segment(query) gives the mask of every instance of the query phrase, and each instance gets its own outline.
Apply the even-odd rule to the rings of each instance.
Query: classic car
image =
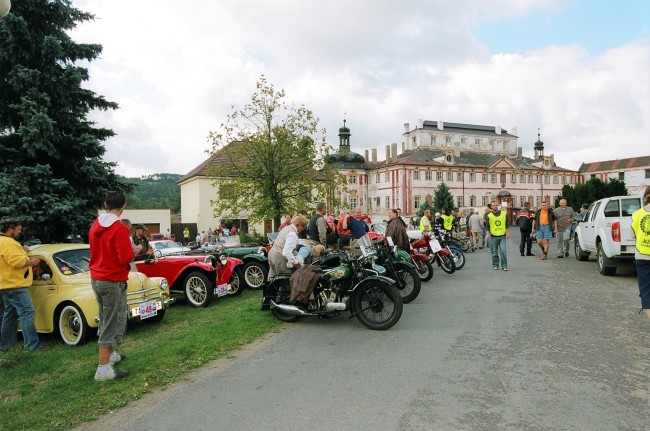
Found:
[[[252,247],[238,247],[218,248],[213,252],[216,257],[225,256],[231,257],[239,259],[243,262],[242,272],[245,285],[252,290],[256,290],[261,289],[267,280],[269,266],[265,247],[258,246]]]
[[[92,288],[88,267],[90,252],[88,244],[51,244],[33,246],[28,254],[32,257],[37,257],[41,261],[38,266],[33,267],[34,281],[29,289],[34,304],[35,312],[34,324],[39,333],[58,333],[67,345],[79,345],[88,340],[92,328],[97,328],[99,321],[99,308]],[[167,280],[163,277],[148,277],[142,273],[130,272],[128,281],[127,302],[129,309],[129,319],[133,321],[159,321],[163,318],[166,308],[174,302],[169,293]]]
[[[216,297],[228,295],[240,295],[245,287],[242,270],[243,264],[241,260],[224,256],[218,260],[212,255],[162,255],[158,250],[151,254],[136,257],[135,263],[138,270],[149,276],[163,276],[169,281],[170,293],[178,295],[182,295],[189,304],[195,307],[205,307]]]
[[[171,255],[181,255],[186,253],[190,251],[190,248],[184,246],[179,242],[174,241],[166,239],[158,240],[150,241],[150,246],[153,252],[159,251],[162,256]]]

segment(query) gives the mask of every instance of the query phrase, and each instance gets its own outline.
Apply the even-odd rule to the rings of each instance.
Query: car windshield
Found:
[[[170,241],[162,241],[160,242],[155,242],[154,244],[154,248],[158,250],[170,248],[182,247],[181,243]]]
[[[72,275],[88,271],[89,259],[89,249],[78,249],[76,250],[70,250],[57,253],[53,255],[54,262],[63,275]]]

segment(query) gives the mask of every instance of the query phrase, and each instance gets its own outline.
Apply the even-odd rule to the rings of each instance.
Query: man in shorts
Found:
[[[548,203],[543,202],[540,209],[535,214],[532,227],[532,235],[534,235],[538,244],[542,250],[542,255],[541,260],[547,260],[547,255],[550,245],[550,241],[557,232],[557,221],[553,211],[549,210]]]
[[[113,191],[107,193],[104,203],[107,212],[99,216],[92,225],[89,231],[90,257],[89,267],[91,276],[91,282],[99,307],[99,315],[100,321],[98,331],[99,363],[94,379],[100,381],[121,378],[126,376],[129,372],[114,369],[113,365],[127,357],[115,352],[116,347],[121,344],[126,332],[128,310],[126,300],[127,281],[131,263],[135,255],[133,245],[129,236],[129,228],[120,221],[120,217],[126,206],[125,195],[121,192]]]

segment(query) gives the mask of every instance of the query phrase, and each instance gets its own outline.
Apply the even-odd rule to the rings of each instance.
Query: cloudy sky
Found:
[[[646,0],[284,0],[195,0],[184,2],[164,0],[74,0],[74,6],[95,14],[96,20],[81,25],[73,35],[76,41],[100,43],[104,48],[101,58],[90,65],[90,88],[121,106],[117,111],[92,115],[99,125],[113,129],[118,135],[107,142],[106,160],[117,162],[120,175],[135,176],[161,172],[185,174],[208,157],[208,133],[216,130],[233,108],[248,103],[262,73],[276,88],[286,90],[286,100],[311,109],[325,129],[328,142],[336,146],[344,112],[347,117],[353,152],[377,148],[381,159],[386,144],[402,141],[403,123],[414,125],[421,119],[516,128],[524,155],[531,156],[539,127],[546,154],[554,153],[558,165],[575,170],[584,162],[650,155],[650,3]]]

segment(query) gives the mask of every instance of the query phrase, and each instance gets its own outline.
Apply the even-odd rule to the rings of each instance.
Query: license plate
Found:
[[[144,303],[140,305],[139,310],[139,315],[141,319],[145,319],[151,317],[156,316],[158,308],[157,303],[154,299],[153,301],[149,301]]]
[[[431,239],[429,243],[432,250],[435,253],[441,250],[442,248],[438,240],[434,239]]]
[[[214,291],[217,296],[219,297],[224,296],[228,294],[228,284],[217,285]]]

